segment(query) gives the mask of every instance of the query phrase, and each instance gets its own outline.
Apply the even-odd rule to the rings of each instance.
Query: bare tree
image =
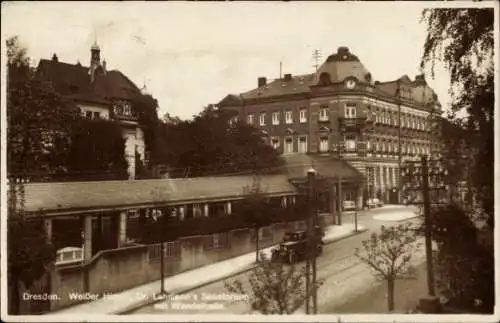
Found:
[[[410,262],[413,254],[420,247],[420,243],[417,243],[417,236],[410,224],[399,224],[401,225],[388,227],[381,226],[381,233],[372,233],[370,239],[362,241],[363,251],[356,248],[355,255],[372,269],[376,278],[387,282],[388,292],[388,308],[389,312],[394,311],[394,295],[395,281],[398,279],[404,279],[413,275],[413,268]]]
[[[231,282],[225,281],[224,285],[227,291],[231,293],[249,295],[250,303],[253,311],[257,311],[262,314],[292,314],[300,308],[308,297],[323,284],[322,280],[318,281],[315,286],[312,286],[308,294],[305,290],[305,266],[299,269],[294,265],[289,265],[279,262],[272,262],[261,252],[259,264],[251,272],[248,281],[250,288],[245,291],[242,281],[236,279]]]

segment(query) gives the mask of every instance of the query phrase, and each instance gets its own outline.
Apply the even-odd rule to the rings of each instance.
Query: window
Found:
[[[345,106],[345,118],[355,118],[356,116],[356,104],[348,103]]]
[[[298,147],[298,151],[301,153],[306,153],[307,151],[307,136],[300,136],[299,138]]]
[[[131,116],[132,115],[132,111],[130,103],[126,102],[124,102],[123,105],[123,115],[127,116]]]
[[[279,112],[273,112],[272,117],[272,124],[275,125],[279,125]]]
[[[86,111],[85,114],[86,118],[91,119],[92,119],[92,111]]]
[[[96,111],[94,111],[93,114],[93,119],[99,119],[100,117],[100,113]]]
[[[254,115],[252,114],[248,114],[247,117],[247,123],[251,125],[252,124],[254,123]]]
[[[266,124],[265,120],[266,114],[264,113],[260,113],[259,120],[260,126],[265,126]]]
[[[238,121],[238,116],[235,116],[231,117],[229,121],[229,125],[231,126],[235,125]]]
[[[328,121],[329,119],[329,111],[328,107],[321,107],[319,113],[319,120],[322,121]]]
[[[284,153],[292,153],[293,151],[293,139],[291,137],[287,137],[285,138],[284,149]]]
[[[271,144],[274,149],[278,149],[280,144],[280,141],[278,137],[273,137],[271,140]]]
[[[355,151],[356,149],[356,137],[354,136],[346,136],[344,137],[345,145],[345,150],[348,151]]]
[[[300,110],[300,123],[306,123],[307,121],[307,109],[303,108],[301,109]]]
[[[285,120],[286,124],[290,124],[293,123],[293,112],[291,111],[286,111],[285,114]]]
[[[320,146],[319,148],[320,152],[328,152],[329,141],[328,137],[324,136],[326,137],[320,137]]]
[[[371,142],[372,141],[368,140],[366,142],[366,149],[368,152],[371,151]]]

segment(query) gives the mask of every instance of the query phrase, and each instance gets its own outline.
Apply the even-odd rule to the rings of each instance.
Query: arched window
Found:
[[[331,78],[329,73],[324,72],[322,73],[321,73],[319,77],[319,81],[318,85],[324,86],[332,84],[331,83]]]

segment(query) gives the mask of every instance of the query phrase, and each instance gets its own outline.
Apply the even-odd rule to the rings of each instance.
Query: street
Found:
[[[409,213],[407,206],[377,209],[359,213],[359,224],[366,227],[368,231],[325,246],[324,253],[317,259],[317,274],[319,279],[325,279],[324,283],[318,292],[318,313],[331,313],[339,305],[344,304],[348,301],[377,287],[380,283],[374,280],[369,268],[354,256],[354,249],[361,247],[361,241],[368,239],[371,233],[379,230],[381,225],[396,225],[402,222],[392,221],[382,221],[374,220],[373,217],[381,213],[398,215],[396,214],[403,212]],[[182,295],[183,299],[170,300],[147,306],[137,310],[130,314],[161,314],[165,313],[176,314],[196,314],[207,313],[216,314],[220,313],[243,314],[253,313],[245,299],[233,300],[212,300],[218,295],[228,294],[222,280],[192,291],[187,295]],[[237,279],[241,281],[245,290],[249,287],[248,283],[249,271],[229,279],[230,281]],[[343,215],[343,223],[354,222],[354,212]],[[417,264],[423,262],[424,256],[423,251],[414,255]],[[420,218],[414,218],[406,221],[419,222]],[[298,265],[303,266],[304,262]],[[226,299],[231,298],[227,295]]]

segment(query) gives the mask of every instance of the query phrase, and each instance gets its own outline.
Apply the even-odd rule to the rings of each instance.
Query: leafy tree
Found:
[[[435,211],[433,233],[442,240],[439,252],[439,269],[448,282],[448,293],[451,303],[470,310],[473,299],[480,299],[483,305],[482,311],[491,312],[495,302],[492,287],[494,283],[494,259],[491,246],[483,248],[474,241],[474,232],[478,230],[471,223],[477,222],[477,208],[486,221],[491,236],[494,225],[494,190],[493,183],[494,177],[493,148],[494,76],[493,52],[494,39],[493,29],[494,15],[494,8],[442,8],[424,10],[422,17],[427,26],[428,33],[424,46],[424,51],[421,63],[422,67],[431,67],[431,74],[438,61],[442,61],[449,72],[451,85],[450,92],[452,99],[450,120],[459,132],[459,140],[450,137],[458,133],[443,133],[444,142],[452,152],[461,152],[468,158],[463,164],[455,162],[462,173],[466,174],[470,208],[465,210],[458,210],[455,205]],[[457,239],[461,230],[468,233],[464,243],[459,242],[457,248],[452,248],[453,242],[446,239]],[[478,209],[475,204],[474,200],[480,201]],[[459,116],[458,112],[465,113],[465,117]]]
[[[74,123],[77,113],[75,107],[69,106],[53,89],[49,84],[42,82],[36,78],[29,63],[29,57],[26,56],[27,50],[20,45],[18,39],[14,37],[7,40],[8,54],[7,101],[7,120],[8,124],[7,139],[7,155],[8,173],[13,174],[43,172],[60,172],[65,170],[65,161],[69,148],[69,143],[67,136],[68,131]]]
[[[252,270],[248,279],[248,283],[249,287],[244,287],[243,282],[237,279],[231,282],[225,280],[224,285],[227,291],[231,293],[249,295],[251,309],[262,314],[285,314],[289,315],[297,311],[314,292],[318,290],[323,283],[323,280],[318,280],[315,286],[314,284],[307,294],[305,290],[305,266],[299,269],[294,265],[288,265],[278,262],[272,262],[262,254],[257,266]]]
[[[436,259],[437,283],[441,293],[449,299],[449,305],[475,312],[492,313],[494,304],[494,259],[492,246],[479,243],[479,233],[474,222],[469,215],[467,211],[457,203],[433,208],[431,213],[432,219],[432,237],[439,247]]]
[[[493,53],[494,37],[493,32],[494,8],[440,8],[424,10],[422,17],[426,24],[428,33],[424,46],[424,51],[421,63],[422,67],[430,67],[432,75],[437,61],[442,61],[449,72],[451,85],[450,92],[452,99],[452,120],[463,127],[470,157],[472,161],[469,179],[477,194],[491,227],[493,227],[493,180],[494,176],[493,161],[493,134],[494,85]],[[468,116],[461,118],[455,114],[460,111],[465,111]]]
[[[394,290],[396,280],[407,278],[412,275],[412,271],[411,260],[414,253],[421,245],[416,241],[416,236],[409,224],[401,224],[401,225],[390,227],[381,226],[381,233],[372,233],[370,239],[362,241],[362,250],[356,248],[355,254],[359,259],[371,268],[376,278],[387,282],[388,294],[388,308],[389,312],[394,311]]]
[[[26,218],[24,211],[25,200],[24,195],[24,187],[22,183],[10,183],[9,188],[7,230],[7,256],[9,291],[9,311],[11,315],[15,315],[19,314],[20,297],[19,290],[22,283],[28,289],[47,272],[47,267],[55,260],[55,249],[50,242],[48,238],[42,221],[31,220]]]
[[[256,177],[251,187],[245,187],[244,190],[245,197],[242,202],[240,209],[240,214],[243,218],[245,223],[249,224],[255,231],[256,255],[256,262],[259,262],[259,233],[261,228],[272,223],[272,210],[268,204],[266,196],[262,191],[258,177]]]
[[[191,120],[183,121],[178,120],[165,124],[165,138],[176,138],[175,142],[169,139],[167,146],[169,159],[165,161],[174,169],[187,169],[188,173],[184,172],[173,176],[201,176],[225,173],[247,172],[252,173],[256,171],[279,166],[283,163],[279,155],[274,149],[263,142],[257,129],[242,123],[229,124],[231,116],[227,111],[217,109],[214,105],[209,105],[199,114]]]
[[[122,135],[122,129],[116,122],[105,120],[89,120],[81,118],[71,131],[71,148],[68,160],[68,167],[70,171],[79,174],[86,178],[92,174],[102,174],[106,173],[110,174],[115,178],[127,178],[127,172],[128,164],[124,154],[125,148],[125,140]]]

